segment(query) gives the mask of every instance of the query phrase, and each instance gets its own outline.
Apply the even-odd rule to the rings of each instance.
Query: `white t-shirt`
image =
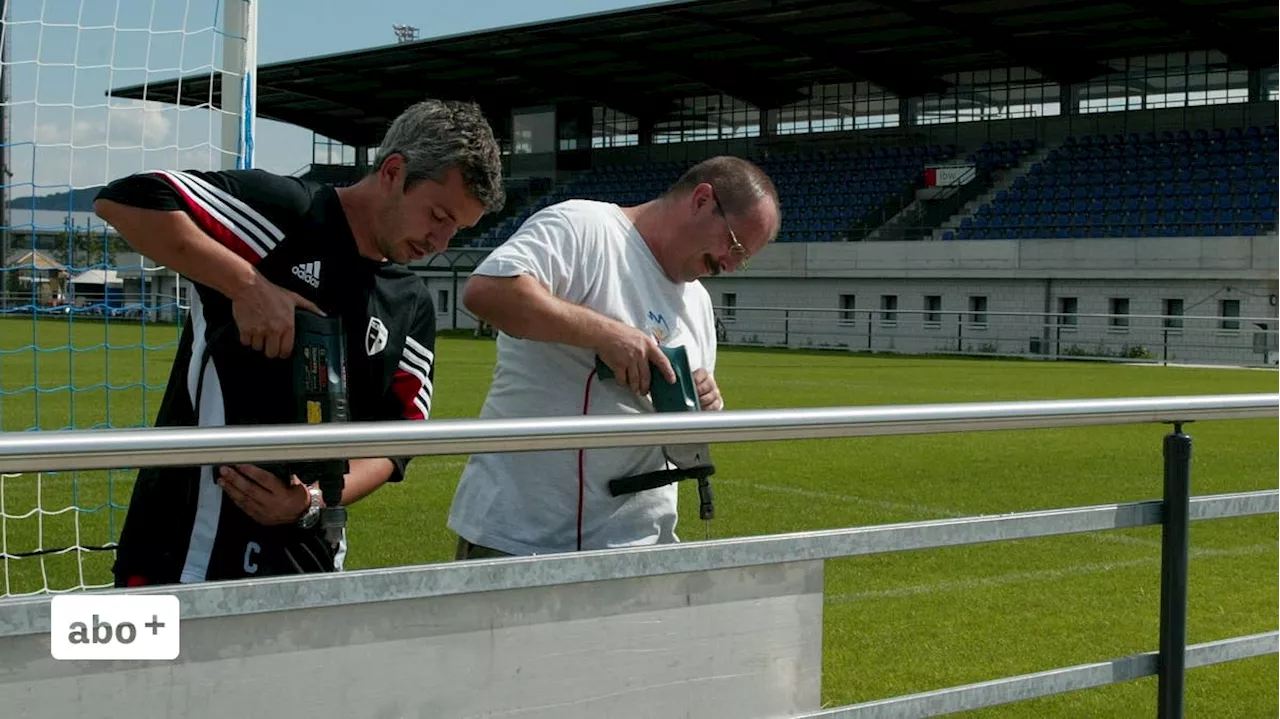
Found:
[[[716,343],[711,297],[699,282],[677,283],[667,278],[638,231],[616,204],[573,199],[538,211],[505,243],[494,250],[474,272],[479,275],[506,277],[529,274],[560,298],[653,334],[662,344],[686,347],[692,372],[702,367],[714,375]],[[541,554],[576,550],[579,530],[579,451],[474,454],[465,468],[450,511],[448,527],[470,542],[512,554]],[[582,416],[585,402],[589,415],[653,412],[652,403],[612,380],[588,379],[596,365],[593,351],[558,343],[522,340],[500,332],[497,341],[497,362],[481,418]],[[611,479],[667,468],[660,447],[626,447],[583,450],[581,529],[583,550],[676,542],[677,485],[617,497],[611,496],[607,484]]]

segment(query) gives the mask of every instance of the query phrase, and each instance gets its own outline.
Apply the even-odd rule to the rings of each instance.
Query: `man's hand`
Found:
[[[289,357],[293,347],[295,307],[302,307],[322,315],[311,302],[266,280],[253,265],[205,232],[183,210],[163,211],[141,209],[99,198],[94,204],[95,212],[120,232],[137,251],[158,263],[232,300],[234,319],[240,329],[240,341],[271,358]]]
[[[650,364],[655,365],[668,383],[676,382],[674,371],[655,340],[643,332],[584,306],[574,304],[554,295],[531,274],[519,274],[508,278],[473,274],[467,282],[463,299],[465,305],[472,314],[508,335],[530,341],[555,342],[592,350],[613,373],[618,383],[642,397],[650,392]]]
[[[676,379],[673,368],[655,340],[640,330],[615,322],[599,340],[595,350],[602,360],[613,372],[618,383],[628,387],[638,395],[643,396],[649,393],[651,379],[650,374],[650,363],[657,366],[668,383],[674,383]]]
[[[294,523],[305,513],[310,504],[310,498],[305,486],[295,477],[291,477],[291,483],[287,486],[273,474],[253,465],[222,466],[216,481],[233,501],[249,516],[261,525],[268,526]]]
[[[312,302],[293,292],[279,287],[255,272],[255,280],[231,298],[233,303],[233,316],[239,330],[241,343],[265,354],[269,358],[286,358],[291,355],[294,338],[294,310],[299,307],[323,316],[323,312]]]
[[[699,368],[693,372],[693,378],[699,398],[700,406],[703,411],[717,411],[723,408],[722,396],[714,377],[703,368]]]

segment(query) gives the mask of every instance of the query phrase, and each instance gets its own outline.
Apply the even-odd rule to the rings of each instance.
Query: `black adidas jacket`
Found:
[[[213,171],[158,171],[137,174],[108,184],[97,197],[141,208],[185,211],[206,233],[254,265],[265,278],[314,302],[328,315],[341,315],[348,337],[348,382],[352,420],[426,419],[430,414],[434,379],[435,311],[424,281],[406,268],[361,257],[335,190],[330,187],[257,170]],[[346,542],[334,551],[320,538],[319,529],[304,530],[292,525],[265,529],[248,517],[216,486],[212,467],[145,469],[139,473],[117,553],[117,582],[172,583],[340,569]],[[195,283],[191,306],[156,422],[157,426],[206,426],[285,423],[292,421],[290,359],[273,359],[240,343],[228,298]],[[398,458],[392,481],[402,480],[407,458]]]

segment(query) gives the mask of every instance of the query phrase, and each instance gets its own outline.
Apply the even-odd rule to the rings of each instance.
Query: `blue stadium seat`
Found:
[[[990,217],[1001,237],[1009,227],[1020,237],[1144,237],[1245,234],[1276,230],[1278,160],[1276,125],[1258,126],[1119,134],[1071,135],[990,202],[975,210],[973,227],[981,217]],[[985,144],[980,152],[1000,158],[1000,153],[1020,150],[1019,142]]]
[[[905,188],[923,181],[924,165],[956,156],[954,145],[911,145],[891,147],[884,146],[796,152],[752,158],[774,179],[787,218],[778,242],[836,242],[851,228],[865,223],[878,224],[889,201]],[[646,164],[604,165],[584,171],[471,242],[478,247],[498,247],[537,209],[571,198],[587,198],[630,205],[648,200],[666,189],[691,162],[656,161]],[[993,143],[982,161],[1006,162],[1035,150],[1033,141]]]
[[[1069,137],[989,202],[942,235],[947,240],[1056,237],[1147,237],[1260,233],[1274,231],[1277,223],[1277,133],[1275,125],[1230,128],[1078,135]],[[824,242],[838,240],[849,228],[881,222],[888,202],[904,187],[921,180],[926,163],[955,156],[954,146],[911,144],[842,149],[805,150],[757,159],[776,182],[787,218],[779,242]],[[480,247],[498,246],[535,210],[570,197],[587,197],[632,205],[659,194],[688,164],[667,161],[596,167],[574,177],[472,241]],[[1011,138],[989,140],[966,157],[975,164],[988,169],[1014,167],[1038,147],[1031,139]]]

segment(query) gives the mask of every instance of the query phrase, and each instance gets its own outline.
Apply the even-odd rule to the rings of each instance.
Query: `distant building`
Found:
[[[177,322],[184,318],[186,309],[189,305],[190,284],[173,271],[160,265],[138,253],[123,253],[117,255],[112,272],[121,284],[121,306],[114,311],[130,317],[146,317],[147,321],[168,322]]]
[[[3,282],[0,282],[0,307],[6,308],[33,304],[39,307],[50,307],[65,304],[67,300],[69,273],[66,267],[49,254],[38,250],[15,250],[5,258]]]

